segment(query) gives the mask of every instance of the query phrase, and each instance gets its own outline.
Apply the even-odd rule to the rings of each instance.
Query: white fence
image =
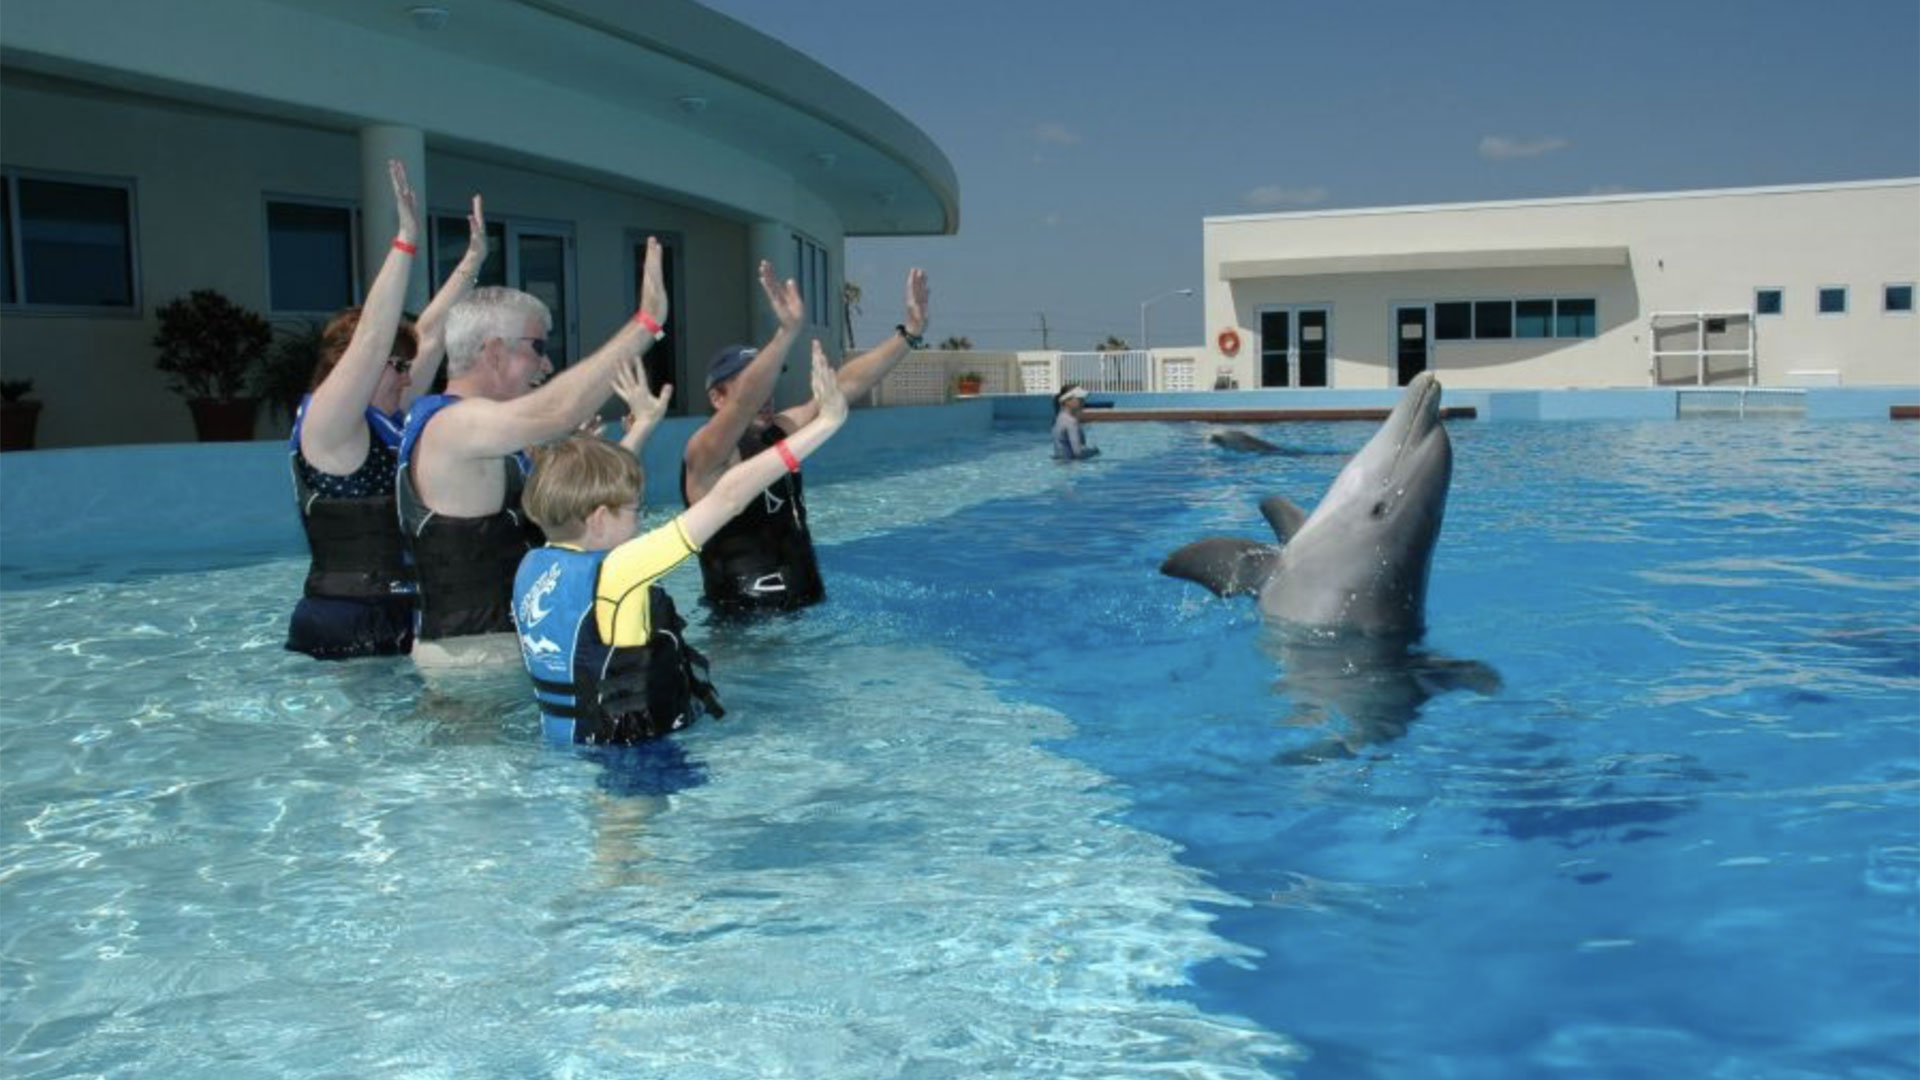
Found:
[[[978,373],[982,378],[981,394],[1053,394],[1068,383],[1078,383],[1096,394],[1208,389],[1199,384],[1200,358],[1194,352],[1133,350],[1112,352],[1003,352],[920,350],[902,360],[875,391],[875,405],[936,404],[956,397],[958,380],[962,373]]]

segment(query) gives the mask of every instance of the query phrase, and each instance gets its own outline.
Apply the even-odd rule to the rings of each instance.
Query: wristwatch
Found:
[[[910,349],[925,349],[925,341],[921,336],[910,333],[903,324],[897,324],[895,329],[904,339]]]

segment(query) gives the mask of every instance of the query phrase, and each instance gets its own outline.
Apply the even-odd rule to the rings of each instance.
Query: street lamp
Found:
[[[1159,301],[1176,296],[1193,296],[1193,288],[1183,288],[1166,292],[1149,298],[1140,303],[1140,326],[1141,348],[1147,350],[1151,349],[1148,331],[1148,310],[1151,305]]]

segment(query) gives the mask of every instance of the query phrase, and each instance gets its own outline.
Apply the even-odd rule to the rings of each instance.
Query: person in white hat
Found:
[[[1080,460],[1098,456],[1100,450],[1086,443],[1082,428],[1081,417],[1088,391],[1077,384],[1068,384],[1055,397],[1056,414],[1052,430],[1052,445],[1054,458],[1061,460]]]

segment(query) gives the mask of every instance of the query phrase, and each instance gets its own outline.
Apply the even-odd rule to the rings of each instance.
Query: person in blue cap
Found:
[[[760,284],[780,325],[774,336],[759,349],[735,345],[719,351],[710,365],[706,391],[714,413],[686,443],[681,474],[682,503],[689,507],[700,501],[731,466],[770,449],[814,420],[819,405],[813,399],[776,413],[772,399],[787,353],[805,322],[807,309],[794,281],[778,282],[769,262],[761,261]],[[808,526],[800,469],[797,461],[787,463],[789,470],[704,545],[699,554],[705,599],[717,610],[730,613],[795,610],[818,602],[826,597]],[[908,274],[905,317],[885,342],[848,361],[835,373],[839,389],[848,402],[864,396],[914,348],[921,346],[927,318],[928,286],[925,271],[915,268]]]

